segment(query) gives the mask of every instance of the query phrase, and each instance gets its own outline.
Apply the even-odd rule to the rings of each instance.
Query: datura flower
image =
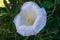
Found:
[[[41,9],[35,2],[30,1],[25,3],[24,3],[22,7],[21,6],[21,10],[20,13],[16,16],[15,17],[13,21],[16,27],[18,33],[22,35],[23,36],[27,36],[36,35],[38,33],[45,27],[47,18],[46,10],[42,7]]]
[[[4,8],[5,6],[3,1],[5,0],[0,0],[0,7]],[[5,1],[9,4],[10,3],[9,0],[7,0]]]

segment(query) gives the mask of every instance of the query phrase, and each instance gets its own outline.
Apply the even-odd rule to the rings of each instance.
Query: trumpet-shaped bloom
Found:
[[[46,25],[47,15],[45,9],[43,7],[41,8],[34,2],[31,1],[29,2],[24,3],[22,7],[21,6],[21,10],[20,13],[16,16],[15,16],[14,20],[13,20],[17,30],[17,32],[23,36],[28,36],[35,35],[41,31],[45,26]]]
[[[5,0],[0,0],[0,7],[4,8],[5,6],[3,1]],[[10,3],[9,0],[6,0],[7,3]]]

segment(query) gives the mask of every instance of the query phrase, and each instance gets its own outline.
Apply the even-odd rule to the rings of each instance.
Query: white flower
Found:
[[[17,32],[23,36],[28,36],[35,35],[39,32],[44,28],[46,24],[47,16],[45,9],[43,7],[41,8],[34,2],[31,1],[29,2],[24,3],[22,7],[21,6],[21,10],[19,14],[15,17],[13,21],[14,21],[17,31]]]

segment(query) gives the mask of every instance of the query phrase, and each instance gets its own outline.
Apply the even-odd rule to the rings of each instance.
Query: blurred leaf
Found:
[[[0,28],[0,36],[1,36],[4,30],[5,29]]]
[[[10,37],[8,38],[13,37],[14,37],[14,34],[10,32],[11,33],[7,33],[7,37]]]
[[[7,13],[0,13],[0,17],[1,16],[7,15]]]
[[[11,13],[10,7],[7,3],[6,0],[4,0],[4,3],[6,7],[6,10],[9,12],[7,13]]]
[[[29,38],[30,37],[25,37],[24,40],[28,40]]]
[[[48,36],[42,39],[46,40],[53,40],[52,37],[53,36]]]
[[[42,4],[42,6],[49,9],[53,7],[53,3],[48,1],[43,1]]]
[[[60,23],[58,25],[60,28]]]
[[[56,34],[52,34],[52,35],[54,39],[59,39],[60,40],[60,33]]]
[[[42,40],[38,37],[34,37],[34,40]]]
[[[54,27],[51,29],[52,33],[57,34],[59,31],[58,27]]]
[[[59,4],[60,4],[60,0],[56,0],[56,3]]]
[[[0,13],[3,12],[7,13],[7,12],[6,8],[0,8]]]
[[[6,39],[9,40],[15,40],[15,36],[14,33],[10,32],[8,32],[6,36]]]

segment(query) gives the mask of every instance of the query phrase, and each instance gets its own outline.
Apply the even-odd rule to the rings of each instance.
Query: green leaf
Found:
[[[53,40],[52,37],[53,36],[48,36],[42,39],[46,40]]]
[[[50,30],[52,30],[52,33],[57,34],[59,31],[58,27],[54,27]]]
[[[9,12],[7,13],[11,13],[10,6],[7,4],[6,0],[3,1],[6,7],[6,10]]]
[[[0,35],[2,35],[4,31],[4,29],[0,28]]]
[[[56,39],[60,39],[60,33],[56,34],[52,34],[53,38]]]
[[[48,1],[43,1],[42,4],[42,6],[49,9],[53,7],[53,3]]]
[[[34,40],[39,40],[39,37],[34,37]]]
[[[7,15],[7,13],[0,13],[0,17],[1,16]]]
[[[60,0],[56,0],[56,3],[59,4],[60,4]]]
[[[15,36],[14,33],[10,32],[6,34],[8,35],[6,36],[8,40],[15,40]]]

